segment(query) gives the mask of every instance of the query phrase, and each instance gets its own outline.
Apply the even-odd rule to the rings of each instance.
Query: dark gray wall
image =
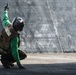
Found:
[[[26,52],[72,52],[76,51],[76,0],[0,0],[0,16],[2,20],[2,18],[3,8],[6,3],[8,3],[10,8],[9,11],[9,17],[10,21],[12,21],[14,17],[19,16],[23,18],[25,22],[25,27],[22,33],[21,34],[22,39],[20,40],[22,40],[20,48],[26,50]],[[0,24],[1,26],[1,22]]]

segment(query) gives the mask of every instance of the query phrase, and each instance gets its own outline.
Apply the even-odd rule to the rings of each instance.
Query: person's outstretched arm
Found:
[[[8,10],[4,10],[3,17],[3,26],[5,27],[12,24],[11,23],[9,20],[8,15]]]
[[[11,25],[11,22],[9,21],[8,14],[8,9],[9,9],[7,4],[4,8],[3,19],[3,27],[5,30],[8,36],[12,35],[11,34],[11,33],[8,28],[9,25]]]

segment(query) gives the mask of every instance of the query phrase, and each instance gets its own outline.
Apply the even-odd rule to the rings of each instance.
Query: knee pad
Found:
[[[27,56],[25,51],[19,50],[19,52],[20,60],[25,59]]]

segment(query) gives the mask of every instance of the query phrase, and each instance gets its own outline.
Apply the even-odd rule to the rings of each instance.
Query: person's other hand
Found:
[[[17,64],[20,69],[24,69],[24,68],[19,61],[18,63],[17,61]]]

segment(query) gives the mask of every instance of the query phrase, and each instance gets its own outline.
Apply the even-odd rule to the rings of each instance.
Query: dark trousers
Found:
[[[6,65],[6,62],[13,63],[16,62],[13,57],[11,53],[7,53],[9,54],[3,54],[1,55],[1,59],[3,62],[4,60]],[[21,50],[18,50],[20,59],[21,60],[25,59],[27,56],[25,52]],[[3,64],[3,63],[2,62],[2,64]],[[9,63],[7,63],[7,64],[8,64]]]

